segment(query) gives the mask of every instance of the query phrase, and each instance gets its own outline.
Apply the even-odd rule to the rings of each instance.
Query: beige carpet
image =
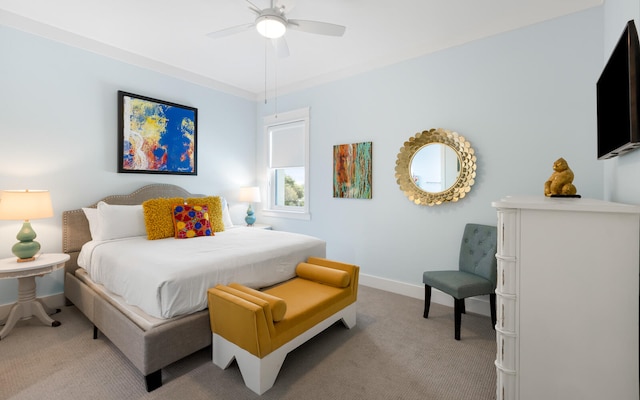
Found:
[[[260,397],[245,387],[236,364],[223,371],[211,363],[210,349],[203,350],[174,364],[163,370],[163,386],[149,394],[145,391],[143,377],[103,335],[97,340],[92,340],[92,326],[75,307],[65,307],[55,318],[63,323],[55,329],[41,325],[36,320],[20,321],[7,337],[0,341],[0,399],[67,399],[206,399],[210,400],[233,399],[376,399],[479,400],[495,398],[495,336],[488,317],[471,314],[463,315],[460,342],[453,339],[453,309],[435,304],[431,306],[430,319],[422,319],[423,301],[366,287],[361,287],[359,292],[357,326],[348,331],[342,324],[336,324],[288,355],[273,388]]]

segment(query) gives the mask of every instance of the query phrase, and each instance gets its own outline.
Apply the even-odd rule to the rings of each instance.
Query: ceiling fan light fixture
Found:
[[[273,39],[281,37],[285,34],[286,30],[286,26],[285,21],[281,18],[277,16],[269,15],[264,15],[257,18],[256,23],[256,28],[259,33],[263,36],[267,38]]]

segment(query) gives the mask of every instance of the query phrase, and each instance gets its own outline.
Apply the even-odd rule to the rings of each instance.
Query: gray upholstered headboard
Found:
[[[63,221],[63,252],[70,255],[70,259],[65,266],[65,272],[72,272],[78,268],[77,259],[82,246],[91,239],[88,222],[82,209],[63,211],[62,217]],[[188,197],[201,197],[204,195],[198,194],[193,194],[178,186],[169,184],[152,184],[143,187],[127,195],[111,195],[87,207],[96,207],[98,202],[103,201],[109,204],[128,205],[136,205],[153,198]]]

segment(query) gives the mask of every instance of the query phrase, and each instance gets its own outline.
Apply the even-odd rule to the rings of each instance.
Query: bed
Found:
[[[101,332],[121,351],[144,376],[147,392],[162,386],[162,368],[211,344],[209,314],[206,308],[206,289],[218,283],[226,284],[233,281],[257,288],[284,281],[294,276],[295,265],[311,256],[325,257],[326,245],[322,240],[304,235],[235,226],[208,238],[148,240],[144,237],[99,241],[93,241],[85,211],[81,208],[63,212],[63,252],[71,256],[65,267],[65,297],[81,311],[94,325],[94,339]],[[110,205],[138,205],[150,199],[179,197],[183,198],[204,197],[189,192],[178,186],[166,184],[153,184],[141,188],[130,194],[109,196],[101,200]],[[169,277],[156,277],[162,271]],[[94,209],[100,202],[89,206]],[[136,279],[147,282],[136,283]]]

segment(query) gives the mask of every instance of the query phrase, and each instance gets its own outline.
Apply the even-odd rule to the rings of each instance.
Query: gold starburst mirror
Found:
[[[457,133],[441,128],[420,132],[406,141],[397,156],[395,177],[401,189],[408,199],[418,205],[437,205],[447,202],[456,202],[470,192],[471,186],[475,183],[476,169],[476,158],[474,150],[466,139]]]

